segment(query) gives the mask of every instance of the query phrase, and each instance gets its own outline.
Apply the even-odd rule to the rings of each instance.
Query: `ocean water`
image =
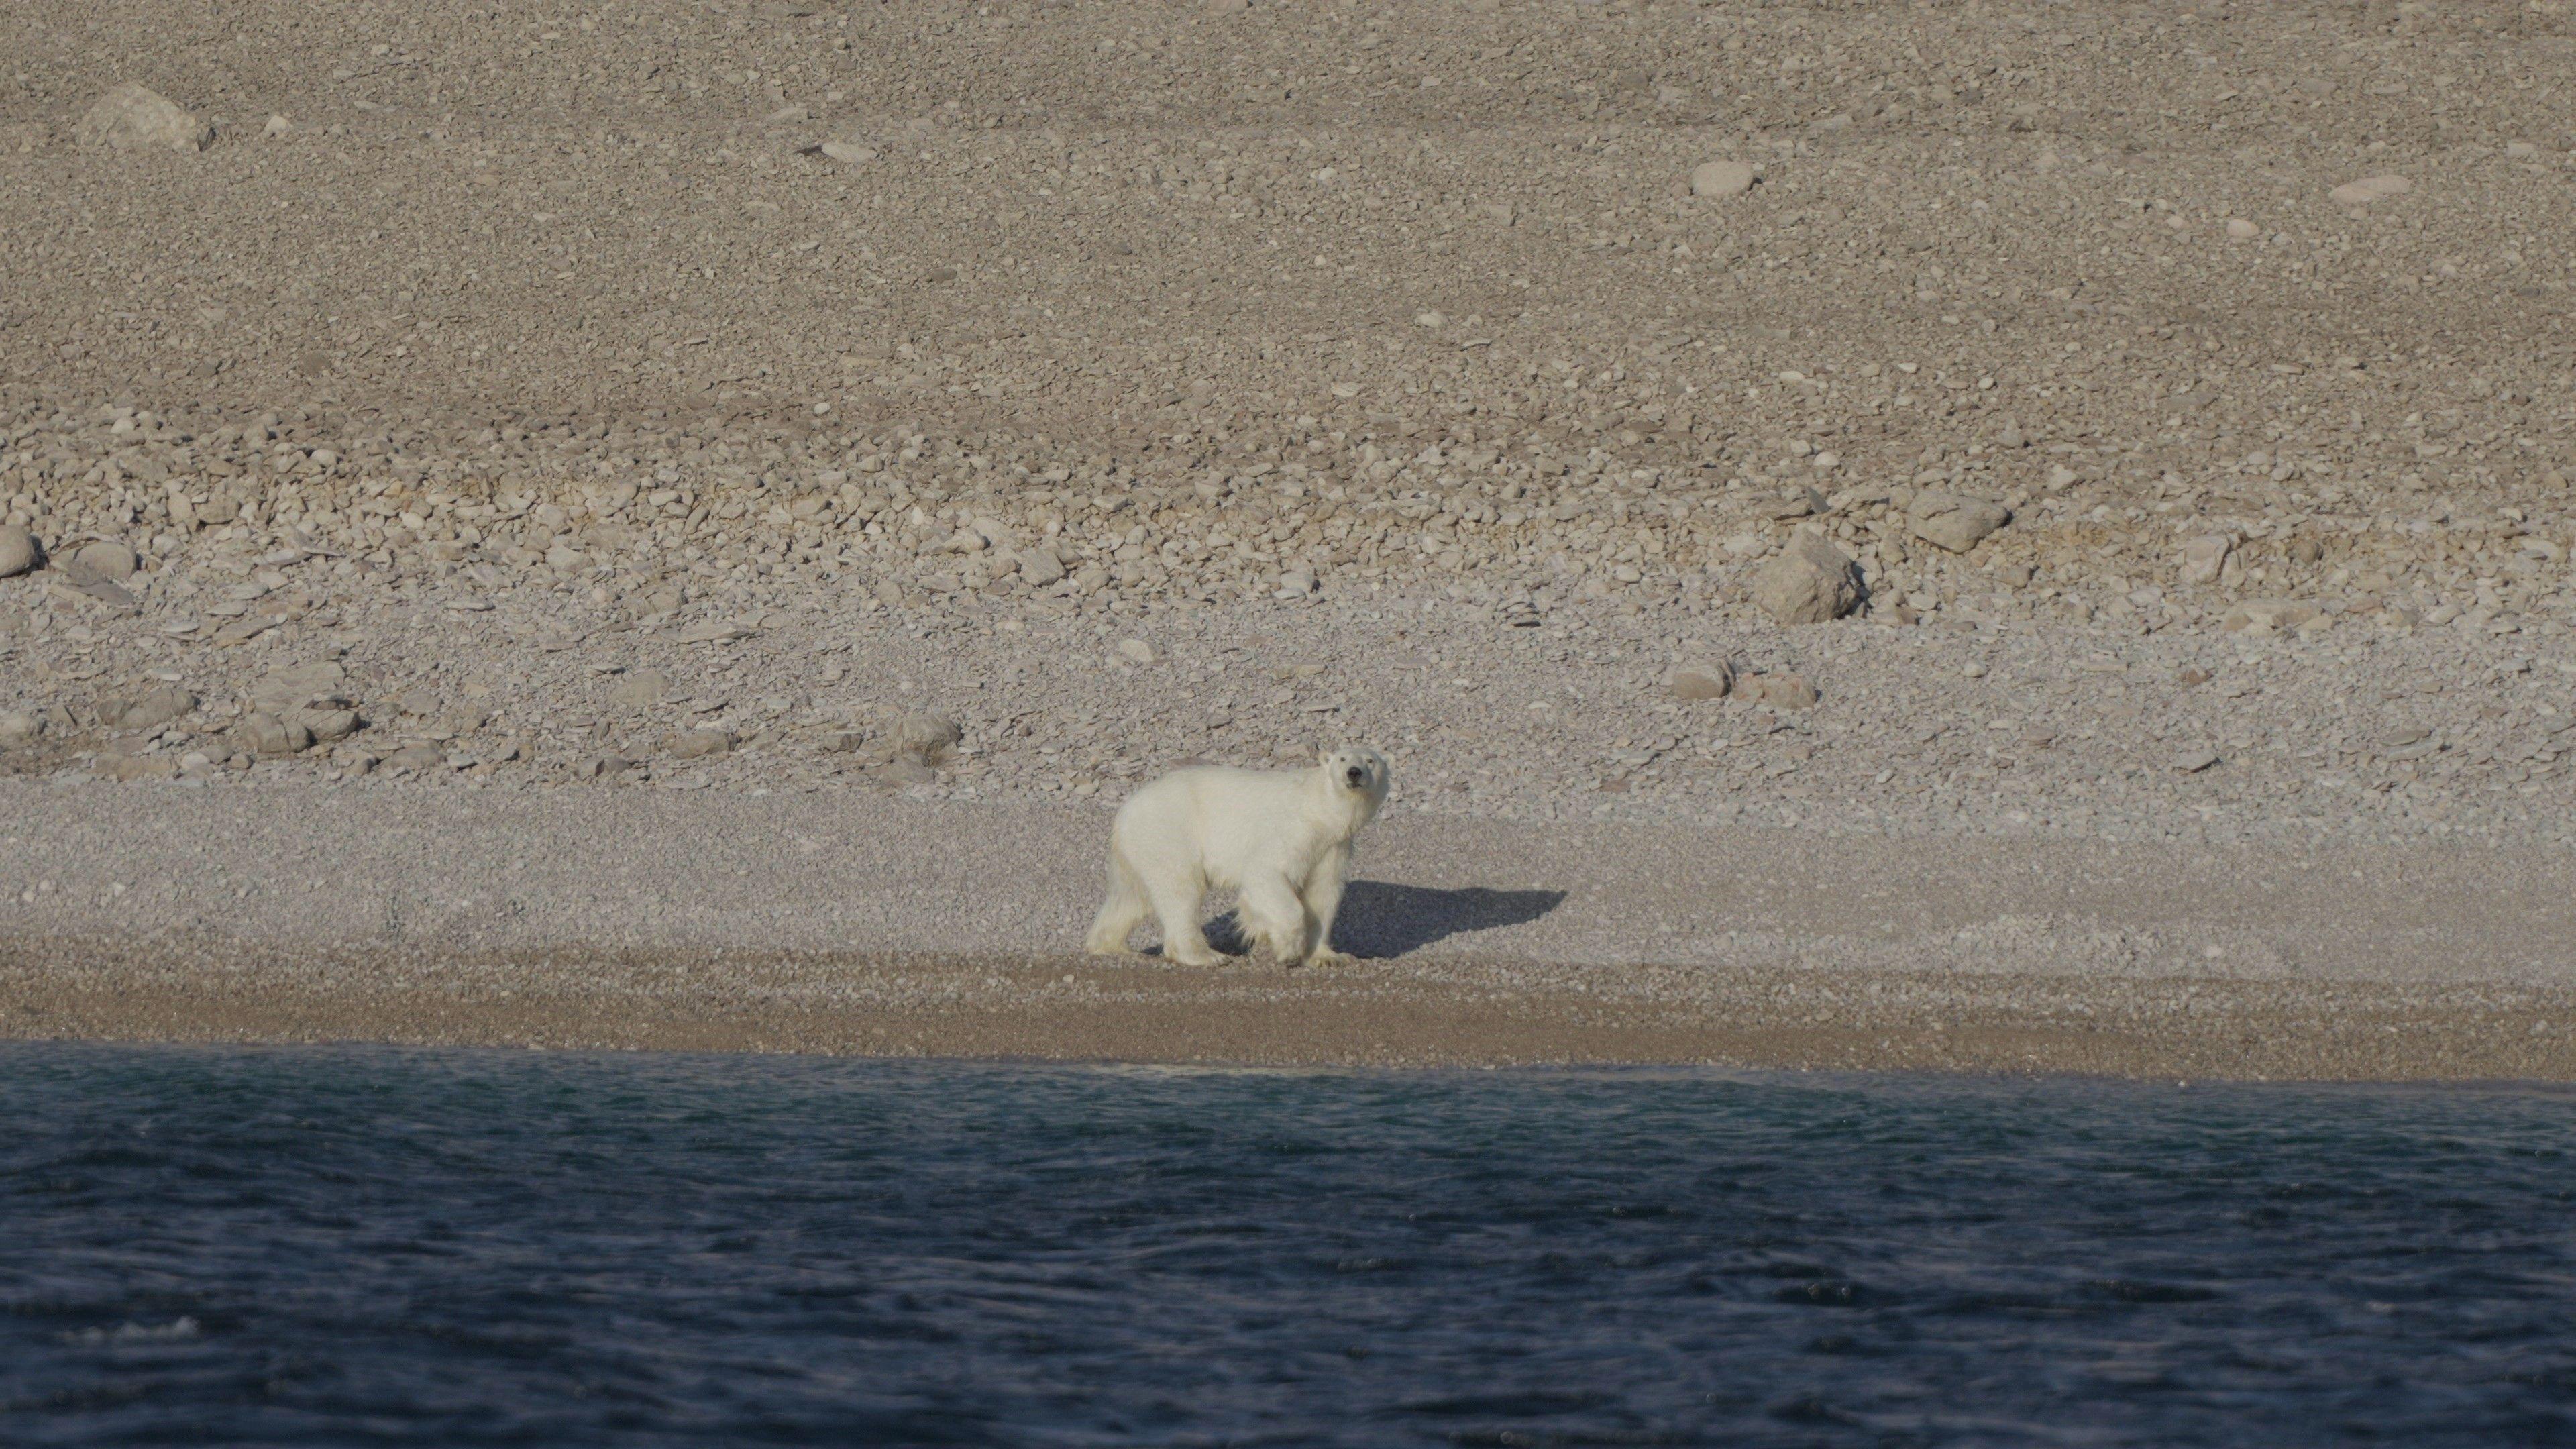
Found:
[[[2576,1100],[2548,1089],[2265,1088],[1656,1072],[1232,1073],[760,1058],[437,1051],[0,1047],[0,1444],[1488,1445],[2543,1444],[2576,1442]]]

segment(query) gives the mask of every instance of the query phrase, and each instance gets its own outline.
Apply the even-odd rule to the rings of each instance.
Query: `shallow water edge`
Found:
[[[1582,965],[1446,958],[1289,973],[1253,963],[1195,972],[1150,961],[816,953],[351,951],[167,938],[153,941],[53,939],[0,941],[0,1039],[260,1043],[330,1042],[826,1054],[881,1057],[1405,1067],[1662,1064],[1811,1070],[2018,1073],[2256,1081],[2576,1080],[2576,987],[1858,970]]]

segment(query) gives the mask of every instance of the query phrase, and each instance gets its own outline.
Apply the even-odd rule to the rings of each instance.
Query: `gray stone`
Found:
[[[1156,653],[1147,641],[1133,637],[1119,640],[1115,650],[1122,658],[1139,665],[1150,665],[1156,661]]]
[[[253,683],[250,693],[252,711],[286,719],[312,708],[335,709],[347,703],[340,693],[346,679],[346,669],[335,661],[320,662],[274,669]]]
[[[1696,166],[1689,177],[1693,196],[1716,198],[1736,196],[1749,191],[1756,181],[1756,173],[1750,164],[1734,161],[1709,161]]]
[[[897,756],[924,765],[936,763],[962,739],[962,728],[957,722],[928,712],[917,711],[906,714],[898,723],[894,733]]]
[[[77,130],[83,140],[114,149],[163,148],[189,152],[203,151],[214,142],[213,129],[181,107],[143,86],[126,82],[107,91],[84,114]]]
[[[638,713],[650,710],[661,703],[671,693],[672,681],[666,672],[656,669],[646,669],[632,672],[623,677],[610,693],[608,702],[611,709],[624,713]]]
[[[295,718],[317,741],[334,742],[345,739],[356,732],[360,725],[360,718],[352,709],[310,709],[300,712]]]
[[[100,778],[119,781],[175,779],[181,771],[178,759],[168,755],[125,755],[103,754],[93,759],[92,772]]]
[[[21,711],[0,712],[0,749],[24,749],[39,741],[46,727],[41,717]]]
[[[1034,548],[1020,555],[1020,575],[1031,587],[1048,587],[1066,578],[1066,571],[1060,559],[1052,552],[1043,548]]]
[[[0,526],[0,577],[10,577],[25,573],[34,568],[43,558],[42,550],[33,535],[23,526]]]
[[[393,768],[406,768],[417,771],[426,771],[445,767],[448,761],[445,752],[435,744],[422,742],[404,746],[386,759],[385,764]]]
[[[1819,702],[1820,696],[1815,687],[1801,676],[1793,673],[1751,675],[1738,679],[1734,687],[1735,697],[1745,702],[1765,705],[1778,710],[1802,710],[1811,708]]]
[[[1861,580],[1856,563],[1821,535],[1804,529],[1794,534],[1780,556],[1758,570],[1749,585],[1752,598],[1774,622],[1785,625],[1827,622],[1848,615],[1862,600]]]
[[[735,743],[733,735],[728,731],[720,729],[693,729],[673,732],[663,740],[663,752],[670,757],[683,760],[706,758],[721,755],[729,751]]]
[[[2232,550],[2232,541],[2224,535],[2202,535],[2187,540],[2183,548],[2182,580],[2187,584],[2207,585],[2218,582]]]
[[[198,701],[194,695],[177,685],[164,683],[148,687],[130,696],[102,698],[98,707],[102,724],[118,729],[153,729],[181,718],[196,708]]]
[[[273,714],[254,712],[245,716],[234,731],[237,742],[250,753],[266,756],[279,756],[298,753],[312,746],[312,733],[302,724],[279,719]]]
[[[2174,760],[2174,768],[2183,773],[2196,773],[2206,770],[2219,762],[2220,757],[2213,751],[2202,749],[2183,751]]]
[[[122,543],[100,539],[84,545],[72,553],[70,560],[73,570],[85,581],[118,581],[129,577],[137,571],[139,562],[134,552]]]
[[[1722,699],[1728,695],[1733,683],[1733,673],[1728,665],[1721,663],[1710,665],[1688,665],[1674,668],[1667,677],[1667,688],[1675,699],[1694,702]]]
[[[1915,495],[1908,512],[1911,533],[1949,551],[1963,554],[2011,520],[2010,511],[1990,501],[1929,492]]]

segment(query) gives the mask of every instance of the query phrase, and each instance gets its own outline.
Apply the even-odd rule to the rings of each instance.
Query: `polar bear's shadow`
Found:
[[[1396,957],[1433,945],[1452,936],[1519,925],[1539,920],[1561,904],[1567,892],[1547,889],[1505,890],[1483,887],[1443,889],[1355,879],[1348,883],[1333,931],[1335,948],[1363,958]],[[1252,946],[1242,927],[1238,911],[1229,910],[1208,924],[1204,934],[1213,947],[1229,954],[1248,954]]]

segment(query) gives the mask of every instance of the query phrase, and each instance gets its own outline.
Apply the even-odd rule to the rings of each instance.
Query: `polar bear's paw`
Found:
[[[1323,947],[1311,954],[1303,964],[1310,967],[1333,968],[1358,965],[1359,958],[1346,952]]]

